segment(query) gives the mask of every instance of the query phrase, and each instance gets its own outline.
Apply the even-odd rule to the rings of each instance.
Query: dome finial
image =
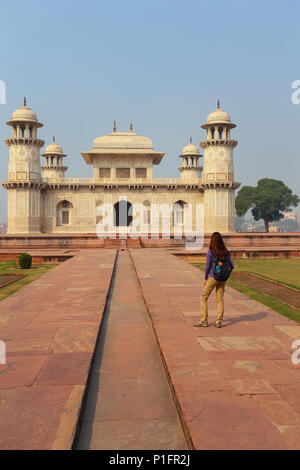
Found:
[[[27,107],[27,100],[25,95],[24,100],[24,107]]]
[[[217,109],[220,109],[220,101],[218,98],[217,105]]]
[[[190,143],[192,143],[192,137],[190,137]]]
[[[113,132],[116,132],[116,122],[114,119],[113,126]]]
[[[55,143],[55,136],[53,134],[53,143]]]
[[[131,120],[130,123],[130,132],[133,132],[133,125]]]

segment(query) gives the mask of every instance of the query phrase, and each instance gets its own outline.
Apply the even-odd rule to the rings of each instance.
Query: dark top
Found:
[[[208,249],[207,254],[206,262],[205,275],[205,280],[207,280],[209,276],[210,277],[214,278],[213,267],[213,263],[214,257],[210,249]],[[229,263],[232,269],[234,268],[234,265],[230,256],[230,253],[229,256]]]

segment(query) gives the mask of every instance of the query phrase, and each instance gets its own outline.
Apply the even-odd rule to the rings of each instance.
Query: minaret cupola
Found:
[[[201,127],[207,131],[205,140],[199,143],[204,150],[204,166],[202,182],[204,189],[205,232],[210,233],[215,231],[224,232],[234,232],[234,190],[238,188],[239,184],[234,181],[233,149],[237,146],[238,142],[231,139],[231,130],[237,126],[231,122],[230,115],[220,108],[220,103],[218,99],[217,109],[208,115],[205,123]]]
[[[24,99],[24,106],[14,111],[11,120],[6,123],[12,127],[12,136],[6,139],[5,138],[5,143],[10,147],[8,178],[9,181],[39,181],[41,176],[40,167],[40,148],[44,146],[44,141],[37,138],[37,129],[44,126],[38,120],[36,113],[31,110],[27,105],[26,97]]]
[[[218,99],[217,109],[208,115],[206,121],[207,122],[200,127],[207,131],[206,140],[202,141],[200,144],[204,151],[204,180],[209,182],[220,181],[228,181],[232,182],[234,174],[233,159],[233,150],[238,144],[236,140],[232,140],[230,134],[232,129],[236,127],[236,124],[232,123],[229,114],[220,108],[220,102]]]
[[[40,233],[41,227],[40,219],[41,201],[41,191],[43,187],[43,183],[41,179],[40,148],[44,146],[44,141],[38,138],[36,130],[44,125],[38,121],[37,115],[27,105],[26,97],[24,100],[24,106],[14,111],[11,120],[7,122],[8,126],[12,127],[12,136],[4,140],[9,149],[8,181],[1,184],[8,190],[8,233]]]
[[[229,114],[220,108],[220,102],[218,99],[217,109],[208,115],[207,119],[205,124],[200,127],[206,129],[207,133],[206,140],[211,141],[227,141],[231,138],[230,134],[230,130],[236,127],[236,124],[232,123]]]
[[[42,167],[44,178],[47,179],[64,178],[65,172],[69,167],[64,166],[63,159],[67,155],[63,153],[62,147],[55,142],[55,138],[53,135],[53,142],[46,147],[44,152],[42,155],[45,159],[45,163]]]
[[[199,160],[202,156],[199,151],[198,147],[192,143],[192,138],[190,138],[190,142],[183,148],[181,155],[178,156],[182,159],[182,165],[178,168],[181,174],[180,176],[182,180],[183,179],[201,178],[201,174],[202,168],[199,164]]]

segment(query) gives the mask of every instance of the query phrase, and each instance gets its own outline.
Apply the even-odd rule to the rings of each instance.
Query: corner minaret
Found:
[[[42,155],[45,159],[45,163],[42,167],[44,179],[58,179],[65,177],[65,171],[69,168],[63,165],[63,158],[67,156],[63,152],[62,147],[55,142],[55,138],[53,135],[53,142],[46,147],[44,152]]]
[[[203,168],[199,164],[199,160],[201,156],[198,147],[192,143],[192,138],[190,138],[190,142],[183,149],[181,155],[178,156],[182,158],[182,165],[177,169],[180,171],[181,175],[180,174],[181,179],[187,180],[197,178],[201,178],[201,172]]]
[[[40,232],[40,226],[41,188],[43,184],[41,180],[40,149],[44,145],[44,141],[37,138],[37,129],[44,125],[38,121],[37,116],[27,105],[26,98],[24,98],[24,106],[13,112],[12,119],[6,124],[12,127],[12,136],[6,139],[5,142],[9,147],[9,156],[8,181],[2,184],[8,191],[8,233],[21,233]]]
[[[235,213],[234,192],[241,184],[234,181],[233,149],[237,146],[238,142],[231,139],[231,130],[237,126],[231,122],[229,114],[222,110],[218,101],[217,109],[208,116],[205,124],[200,126],[207,131],[206,140],[199,143],[204,150],[204,160],[203,183],[205,189],[204,194],[205,228],[205,233],[210,233],[217,231],[224,233],[235,232],[235,223],[234,219]]]

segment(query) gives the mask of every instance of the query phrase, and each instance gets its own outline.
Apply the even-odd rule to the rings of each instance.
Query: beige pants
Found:
[[[201,321],[206,322],[208,317],[207,300],[215,287],[216,289],[216,298],[218,309],[217,318],[217,322],[222,322],[223,318],[224,310],[224,302],[223,300],[225,288],[225,281],[218,281],[213,278],[209,277],[202,291],[201,300]]]

